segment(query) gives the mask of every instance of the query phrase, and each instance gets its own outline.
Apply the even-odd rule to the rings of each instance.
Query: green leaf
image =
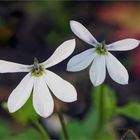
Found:
[[[140,104],[136,102],[131,102],[133,103],[130,103],[122,107],[117,108],[117,113],[131,118],[137,121],[140,121]]]
[[[13,131],[9,126],[11,125],[7,123],[6,120],[5,120],[1,118],[0,119],[0,140],[29,140],[27,139],[32,140],[36,140],[34,139],[38,140],[42,140],[42,138],[39,132],[36,130],[32,128],[27,128],[23,130],[22,131],[17,133],[18,132],[13,132]]]
[[[4,136],[11,134],[10,133],[10,131],[7,126],[7,123],[0,118],[0,139]]]
[[[70,139],[76,139],[85,140],[89,140],[94,139],[95,131],[97,126],[98,120],[98,115],[96,111],[91,109],[84,119],[79,121],[80,120],[76,121],[78,120],[68,122],[66,126],[68,131],[68,133],[70,137]],[[116,137],[116,136],[112,131],[108,130],[108,128],[110,124],[105,125],[104,127],[97,136],[97,138],[102,139],[114,140]],[[62,134],[61,133],[62,138],[64,138]]]
[[[87,114],[85,119],[84,120],[83,125],[87,135],[91,137],[92,137],[93,133],[93,131],[94,133],[97,126],[98,120],[98,114],[94,109],[94,112],[92,108],[88,114]]]
[[[8,139],[11,140],[27,140],[27,139],[31,140],[35,140],[35,139],[39,140],[43,140],[43,139],[39,133],[34,129],[32,128],[28,128],[28,129],[18,134],[9,136]]]
[[[67,126],[68,133],[70,137],[70,139],[78,139],[82,140],[87,139],[87,137],[84,126],[80,123],[82,122],[74,121],[73,122],[69,122],[69,124]]]
[[[95,127],[94,123],[94,119],[95,113],[96,112],[92,111],[88,113],[86,117],[82,120],[75,120],[68,122],[66,126],[67,128],[67,129],[70,139],[75,139],[86,140],[90,140],[93,133]],[[62,134],[61,133],[61,137],[64,138]],[[95,122],[96,124],[96,121]]]
[[[40,118],[39,117],[35,111],[34,110],[31,97],[30,97],[23,107],[16,112],[11,114],[16,120],[24,125],[31,121],[36,121]]]
[[[103,85],[96,87],[93,91],[93,105],[95,108],[97,112],[97,113],[101,113],[103,115],[102,120],[103,118],[103,123],[106,123],[115,116],[116,112],[116,97],[114,91],[109,87],[105,85]],[[102,102],[101,100],[102,98]]]
[[[99,139],[103,139],[112,140],[116,139],[116,135],[112,126],[109,122],[111,118],[115,116],[116,112],[116,98],[113,90],[107,86],[104,86],[103,89],[103,94],[99,91],[101,91],[100,87],[98,87],[94,90],[93,97],[94,111],[92,107],[91,109],[84,119],[80,121],[76,121],[78,120],[68,122],[67,127],[68,132],[70,137],[70,139],[77,139],[84,140],[84,139],[88,140],[95,139],[95,137]],[[99,128],[98,133],[97,131],[99,123],[100,119],[100,111],[101,113],[100,106],[100,99],[102,95],[103,99],[102,105],[103,113],[102,119],[103,117],[103,122],[104,124]],[[96,133],[97,132],[97,135]]]

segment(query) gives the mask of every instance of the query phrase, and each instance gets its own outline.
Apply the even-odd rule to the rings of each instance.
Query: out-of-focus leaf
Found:
[[[67,124],[67,128],[71,139],[79,139],[84,140],[84,139],[88,140],[88,139],[90,140],[92,138],[94,130],[95,130],[97,123],[97,113],[95,111],[91,110],[90,111],[83,120],[79,121],[71,121]]]
[[[42,138],[40,134],[35,129],[31,128],[27,128],[23,130],[21,130],[23,131],[19,133],[18,131],[18,133],[12,132],[14,131],[10,129],[9,124],[5,123],[7,122],[1,118],[0,119],[0,140],[29,140],[27,139],[32,140],[42,140]]]
[[[94,111],[91,109],[84,119],[80,121],[76,121],[78,120],[68,122],[66,127],[67,127],[68,132],[70,137],[70,139],[76,139],[85,140],[89,140],[94,139],[94,137],[98,121],[98,115],[96,111]],[[114,140],[116,136],[115,135],[115,134],[111,132],[113,131],[108,130],[109,126],[108,124],[104,126],[104,127],[97,137],[97,138],[101,139],[102,138],[110,140]],[[63,137],[62,133],[61,136]]]
[[[38,120],[39,117],[36,113],[33,108],[32,101],[32,100],[30,97],[23,107],[16,112],[12,114],[11,115],[19,122],[23,124],[25,124],[29,122],[29,121],[33,121],[33,122]]]
[[[98,113],[103,112],[100,114],[104,115],[101,117],[103,118],[103,122],[104,124],[106,123],[115,115],[116,111],[116,97],[114,91],[109,87],[105,85],[102,85],[103,87],[100,86],[95,88],[93,92],[93,107],[94,105],[95,109],[97,112]],[[102,99],[102,104],[101,101],[101,97]],[[103,88],[102,90],[100,89]],[[102,105],[102,109],[101,107]]]
[[[43,140],[43,139],[39,133],[34,129],[30,128],[31,129],[28,129],[25,131],[14,136],[12,135],[10,138],[9,136],[10,139],[8,140]]]
[[[116,111],[116,98],[113,90],[107,86],[104,86],[102,92],[103,90],[103,93],[99,92],[101,91],[100,87],[97,87],[93,92],[93,98],[94,110],[91,109],[84,119],[80,121],[72,121],[67,124],[67,128],[71,139],[84,139],[88,140],[96,138],[100,139],[104,139],[113,140],[116,138],[116,135],[113,128],[110,124],[109,122],[111,118],[115,115]],[[103,113],[102,111],[103,123],[105,124],[103,124],[98,132],[97,131],[100,119],[100,99],[102,95],[103,97],[102,107]]]
[[[120,107],[117,109],[117,113],[123,115],[124,115],[138,121],[140,121],[140,104],[135,102],[131,102],[133,103],[130,103],[122,107]]]
[[[107,123],[109,124],[105,125],[104,126],[98,134],[97,136],[96,134],[96,139],[94,136],[94,139],[101,140],[116,140],[117,138],[116,139],[116,134],[113,127],[112,128],[111,124]]]
[[[0,117],[0,140],[1,138],[1,137],[5,135],[9,135],[10,133],[10,131],[7,127],[7,125],[5,121],[3,121]]]
[[[85,132],[86,130],[87,135],[92,137],[92,135],[95,130],[97,126],[98,120],[98,115],[96,111],[94,110],[95,111],[89,110],[92,112],[89,112],[84,120],[83,124],[84,126]]]
[[[85,131],[85,129],[83,125],[82,126],[82,122],[74,121],[73,122],[69,122],[68,126],[67,124],[67,129],[71,140],[72,139],[78,139],[82,140],[87,139],[88,136],[87,135]]]

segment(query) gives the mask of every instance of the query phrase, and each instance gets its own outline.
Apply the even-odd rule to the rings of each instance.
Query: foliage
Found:
[[[31,97],[30,97],[23,107],[16,112],[11,115],[19,122],[24,125],[25,124],[29,123],[30,121],[33,122],[37,121],[39,118],[39,117],[34,110]]]
[[[17,140],[28,139],[32,140],[37,139],[42,140],[42,138],[39,133],[39,132],[32,128],[27,128],[23,130],[19,133],[19,132],[17,133],[12,131],[12,129],[10,129],[8,123],[6,123],[6,121],[1,118],[0,119],[0,139],[3,140],[7,139],[8,140]]]
[[[137,121],[140,121],[140,103],[132,102],[124,106],[120,107],[119,106],[117,110],[118,114],[126,116],[133,119]]]

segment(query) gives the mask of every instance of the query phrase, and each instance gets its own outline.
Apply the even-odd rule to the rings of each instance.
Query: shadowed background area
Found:
[[[55,99],[66,116],[66,121],[73,120],[84,125],[80,126],[77,124],[72,125],[74,129],[68,126],[69,134],[77,133],[71,138],[84,139],[89,139],[85,135],[78,137],[82,132],[77,130],[81,127],[90,133],[90,126],[86,126],[91,124],[92,120],[88,119],[89,123],[85,123],[88,114],[94,110],[94,101],[92,97],[96,91],[91,83],[89,79],[88,69],[75,73],[66,72],[66,66],[69,59],[76,54],[92,47],[79,39],[73,34],[70,28],[69,23],[70,20],[76,20],[83,24],[94,36],[99,42],[105,40],[107,44],[126,38],[131,38],[140,39],[140,2],[137,1],[133,2],[117,2],[111,1],[107,2],[71,1],[32,1],[28,2],[18,0],[20,1],[0,1],[0,59],[25,64],[32,64],[35,56],[41,62],[47,59],[61,43],[69,39],[76,38],[76,48],[74,52],[70,57],[59,64],[49,69],[51,70],[70,82],[74,85],[78,93],[78,101],[70,104],[63,103]],[[0,139],[8,138],[14,140],[31,139],[39,139],[40,136],[31,122],[26,122],[25,115],[30,115],[30,110],[26,110],[26,113],[22,112],[18,114],[9,114],[5,105],[9,95],[25,75],[24,73],[14,73],[10,74],[0,74]],[[116,105],[120,107],[132,102],[140,103],[140,58],[140,46],[131,51],[121,52],[112,52],[119,59],[129,72],[129,85],[122,86],[116,83],[107,75],[105,82],[107,86],[115,95]],[[132,112],[135,108],[128,109],[124,114],[110,119],[107,123],[112,123],[113,129],[115,136],[109,137],[109,139],[119,138],[129,128],[135,131],[138,136],[140,136],[140,124],[138,123],[140,120],[140,106],[138,106],[136,112]],[[49,133],[51,138],[57,138],[61,139],[61,129],[56,116],[54,115],[46,119],[40,118],[40,121]],[[111,102],[112,98],[109,98],[106,103]],[[130,116],[134,113],[137,117]],[[112,127],[110,131],[109,136],[112,131]],[[93,113],[93,117],[97,115]],[[131,138],[132,136],[127,136]]]

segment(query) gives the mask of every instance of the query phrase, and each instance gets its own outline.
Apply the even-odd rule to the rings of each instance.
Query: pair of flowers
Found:
[[[50,92],[50,89],[54,95],[59,99],[65,102],[73,102],[77,100],[77,93],[74,87],[68,82],[64,80],[60,77],[47,69],[53,66],[62,61],[72,54],[75,48],[75,38],[64,42],[57,48],[51,57],[44,62],[40,63],[35,59],[33,65],[26,65],[0,60],[0,73],[28,72],[29,72],[12,92],[8,99],[8,108],[11,113],[16,111],[22,107],[27,101],[31,94],[33,94],[33,105],[35,110],[39,115],[43,117],[47,117],[52,114],[54,106],[54,102]],[[108,51],[121,51],[130,50],[135,48],[139,45],[140,41],[133,39],[126,39],[118,41],[108,45],[103,42],[99,43],[83,25],[78,22],[74,21],[70,21],[70,26],[73,32],[81,39],[87,43],[93,46],[94,48],[89,49],[77,55],[70,59],[67,66],[67,71],[80,71],[86,68],[92,63],[89,73],[90,79],[94,86],[98,86],[98,85],[102,84],[105,79],[106,73],[106,67],[111,78],[115,81],[120,84],[128,84],[128,73],[124,66]]]

